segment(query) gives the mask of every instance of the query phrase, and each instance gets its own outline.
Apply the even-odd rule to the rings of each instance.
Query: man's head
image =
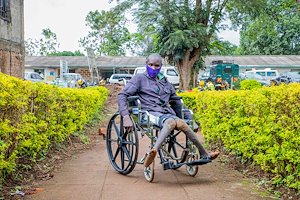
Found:
[[[155,78],[159,72],[161,68],[162,64],[162,58],[159,54],[155,53],[151,54],[147,57],[146,62],[146,67],[148,74],[151,78]]]

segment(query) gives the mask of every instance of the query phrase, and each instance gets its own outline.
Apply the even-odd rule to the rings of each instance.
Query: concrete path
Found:
[[[198,199],[208,200],[229,199],[227,200],[272,199],[269,197],[262,197],[263,192],[248,179],[244,178],[239,172],[225,167],[217,160],[209,164],[200,167],[198,173],[195,177],[191,177],[186,174],[184,166],[177,170],[168,170],[164,171],[157,160],[155,168],[155,175],[154,182],[150,183],[145,180],[143,173],[143,165],[137,165],[131,174],[125,176],[117,173],[110,165],[106,152],[105,141],[99,137],[94,148],[88,150],[83,153],[78,154],[64,163],[52,179],[45,181],[40,181],[36,187],[44,188],[44,190],[34,195],[26,196],[25,199],[30,200],[153,200],[161,199],[166,200],[200,200]],[[142,150],[148,144],[148,140],[144,138],[140,140]],[[140,152],[140,156],[144,154],[146,152]]]

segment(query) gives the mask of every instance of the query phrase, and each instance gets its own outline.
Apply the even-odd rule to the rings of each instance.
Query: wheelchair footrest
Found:
[[[167,161],[163,163],[162,163],[164,171],[165,170],[172,169],[176,169],[182,166],[183,165],[187,164],[186,163],[182,163],[174,164],[175,163],[171,161]]]
[[[174,163],[170,161],[167,161],[162,163],[164,171],[165,170],[172,169],[174,165]]]
[[[212,160],[208,159],[198,159],[200,160],[195,160],[187,163],[185,164],[189,166],[192,165],[202,165],[212,162]]]

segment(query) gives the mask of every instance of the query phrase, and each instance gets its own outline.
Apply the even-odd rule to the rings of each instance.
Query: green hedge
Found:
[[[82,89],[59,88],[55,86],[49,85],[42,83],[33,83],[8,76],[0,73],[0,172],[0,180],[4,180],[5,177],[15,171],[19,159],[25,160],[33,163],[42,156],[46,154],[50,146],[54,144],[60,143],[67,139],[71,134],[82,129],[84,125],[88,123],[93,117],[98,112],[102,109],[109,92],[105,87],[97,87]]]
[[[201,122],[202,131],[207,141],[213,144],[222,146],[229,152],[234,155],[242,157],[244,160],[253,162],[253,164],[260,166],[263,170],[274,174],[273,183],[277,185],[285,185],[300,191],[300,90],[300,84],[291,84],[272,87],[263,87],[259,89],[238,91],[213,91],[186,93],[181,94],[184,100],[194,111],[196,121]]]

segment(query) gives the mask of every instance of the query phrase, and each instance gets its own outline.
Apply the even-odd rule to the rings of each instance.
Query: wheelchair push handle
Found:
[[[132,102],[139,99],[139,97],[137,96],[129,96],[131,97],[127,97],[127,101],[130,102]]]

